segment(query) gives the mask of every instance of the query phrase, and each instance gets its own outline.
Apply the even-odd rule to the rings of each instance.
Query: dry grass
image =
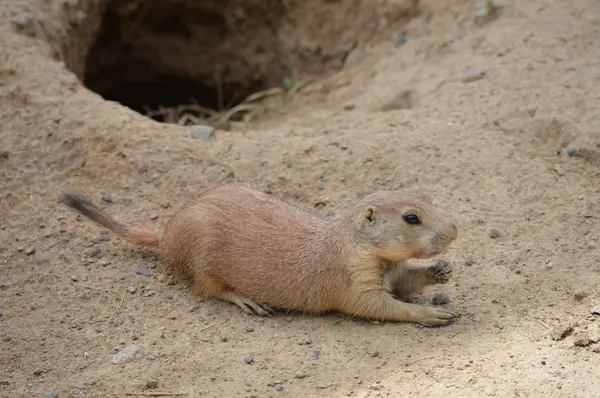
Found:
[[[262,101],[271,97],[284,95],[287,91],[280,87],[275,87],[270,89],[258,92],[251,95],[246,98],[240,103],[232,108],[219,111],[208,108],[198,105],[193,99],[190,104],[185,104],[172,107],[160,107],[154,110],[150,109],[146,109],[146,115],[153,118],[158,117],[162,118],[163,122],[184,126],[193,125],[207,125],[216,128],[229,129],[233,121],[249,122],[256,113],[266,105]],[[286,93],[292,94],[298,90],[295,90]]]

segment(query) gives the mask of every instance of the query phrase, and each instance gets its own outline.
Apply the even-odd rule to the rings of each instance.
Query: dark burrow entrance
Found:
[[[208,117],[211,112],[222,112],[235,106],[253,93],[267,89],[281,79],[283,67],[270,58],[270,72],[252,64],[250,54],[244,51],[231,51],[241,39],[230,31],[226,17],[226,6],[204,2],[194,3],[181,0],[145,3],[138,0],[111,0],[105,12],[98,36],[86,59],[84,82],[86,86],[106,99],[118,102],[157,121],[175,123],[198,122]],[[193,119],[182,118],[182,114],[192,115]],[[250,70],[244,71],[242,66],[248,66]]]
[[[314,76],[336,71],[343,67],[350,52],[360,43],[386,33],[379,28],[383,25],[404,25],[416,12],[418,0],[410,0],[383,9],[363,0],[358,7],[355,0],[322,1],[318,0],[254,0],[199,1],[193,0],[99,0],[103,11],[99,25],[94,43],[87,52],[82,79],[86,87],[108,100],[116,101],[138,112],[163,122],[182,123],[171,111],[190,105],[197,123],[210,114],[235,107],[251,94],[278,86],[284,89],[282,82],[294,81],[294,72]]]

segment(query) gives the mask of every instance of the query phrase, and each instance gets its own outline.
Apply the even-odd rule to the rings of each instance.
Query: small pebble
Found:
[[[221,336],[220,339],[221,342],[226,342],[228,341],[228,337],[226,336]]]
[[[113,201],[111,196],[110,194],[102,193],[101,194],[101,200],[105,202],[111,203]]]
[[[76,282],[80,279],[75,275],[73,275],[70,277],[73,282]]]
[[[143,356],[140,350],[136,345],[131,345],[133,346],[128,346],[124,348],[115,354],[112,359],[112,364],[119,364],[129,362],[134,360],[139,359]]]
[[[501,321],[497,320],[494,323],[494,327],[498,328],[499,329],[503,329],[504,327],[503,323]]]
[[[450,298],[448,294],[443,292],[439,292],[434,295],[432,299],[432,304],[437,305],[442,305],[446,304],[450,302]]]
[[[374,357],[378,357],[380,356],[380,352],[378,351],[374,351],[370,353],[370,356],[376,358]]]
[[[588,293],[584,291],[579,291],[574,294],[574,296],[575,300],[580,301],[581,301],[586,297],[588,296]]]
[[[143,159],[140,159],[139,163],[138,164],[138,172],[141,173],[145,173],[148,169],[146,165],[146,164]]]
[[[154,389],[158,387],[159,383],[157,380],[148,380],[146,383],[146,387],[150,389]]]
[[[577,156],[578,152],[576,148],[570,147],[568,149],[567,147],[567,152],[568,156],[572,157]]]
[[[324,190],[325,188],[324,181],[322,177],[320,177],[317,181],[316,185],[319,190]]]
[[[199,125],[201,126],[194,126],[193,130],[190,132],[190,136],[195,139],[204,140],[208,140],[212,137],[214,137],[214,128],[209,126],[205,126]]]
[[[157,214],[152,214],[150,217],[151,220],[154,220],[158,219],[159,215]]]
[[[247,326],[246,328],[246,332],[248,332],[249,333],[254,331],[254,328],[251,326]]]
[[[278,383],[275,387],[275,390],[279,392],[283,391],[284,389],[283,385],[279,384]]]
[[[486,71],[484,69],[478,68],[470,68],[463,73],[462,80],[463,83],[474,82],[482,79],[486,75]]]
[[[130,285],[127,289],[128,292],[132,294],[136,293],[137,289],[135,287],[131,286]]]
[[[147,276],[149,276],[151,275],[151,271],[148,267],[142,266],[136,268],[136,274]]]
[[[295,373],[295,378],[299,379],[303,379],[309,376],[309,374],[307,372],[303,371],[300,370]]]
[[[246,364],[252,364],[254,360],[254,359],[252,355],[249,355],[245,357],[244,360]]]
[[[313,354],[313,360],[318,360],[320,357],[320,351],[314,351]]]
[[[36,22],[33,14],[25,12],[26,13],[20,13],[16,15],[11,19],[11,23],[20,31],[25,34],[31,36],[35,36],[37,29]]]
[[[29,255],[33,255],[36,251],[35,247],[31,246],[33,247],[30,247],[25,250],[25,254]]]
[[[407,42],[407,37],[403,35],[399,35],[396,37],[395,44],[395,48],[397,49],[399,48]]]
[[[42,395],[42,398],[58,398],[58,394],[55,392],[47,392]]]
[[[499,238],[501,234],[500,234],[499,230],[495,229],[490,229],[488,232],[488,236],[493,239]]]
[[[293,317],[291,316],[289,316],[284,319],[288,322],[289,322],[293,321]]]

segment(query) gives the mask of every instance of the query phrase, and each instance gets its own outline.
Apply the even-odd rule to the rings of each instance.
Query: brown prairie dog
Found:
[[[169,220],[161,236],[152,230],[132,228],[118,222],[84,197],[63,193],[61,200],[78,212],[136,245],[158,248],[172,268],[192,280],[199,294],[234,303],[247,313],[267,315],[275,308],[315,314],[336,311],[363,318],[385,321],[414,322],[429,326],[444,325],[452,321],[457,315],[444,309],[399,301],[395,296],[402,299],[430,284],[446,282],[451,268],[448,263],[440,262],[432,267],[406,263],[411,258],[426,259],[445,252],[457,236],[457,229],[453,221],[434,207],[428,198],[403,191],[380,191],[370,194],[332,221],[324,220],[259,191],[239,185],[227,185],[209,189],[202,193],[194,204],[179,211]]]

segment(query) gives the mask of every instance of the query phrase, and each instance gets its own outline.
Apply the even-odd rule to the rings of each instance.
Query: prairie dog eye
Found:
[[[406,214],[408,215],[404,215],[403,218],[405,221],[407,223],[411,225],[416,225],[421,224],[421,222],[417,215],[411,214]]]

